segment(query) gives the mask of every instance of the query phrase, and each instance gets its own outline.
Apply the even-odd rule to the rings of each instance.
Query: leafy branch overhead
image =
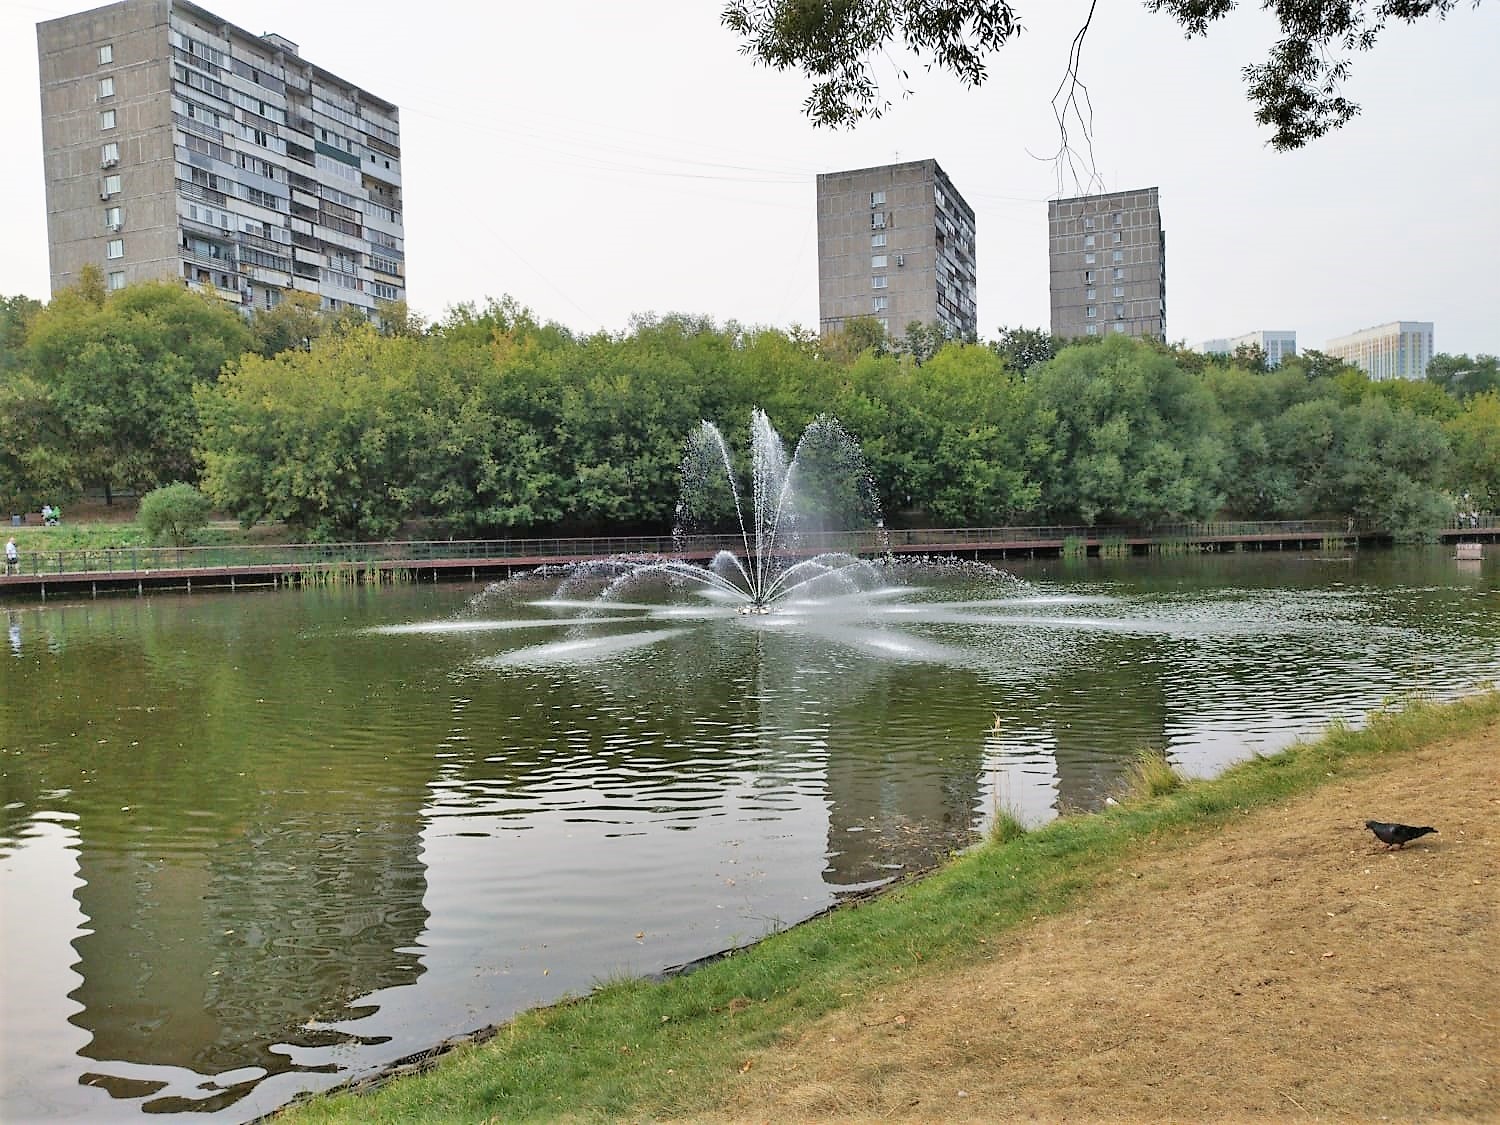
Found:
[[[892,45],[903,46],[929,69],[948,71],[968,87],[981,85],[987,76],[986,58],[1022,32],[1021,16],[1010,3],[997,0],[728,0],[720,14],[723,24],[742,38],[741,50],[758,63],[778,70],[799,69],[814,81],[803,108],[815,125],[848,126],[882,115],[891,105],[881,94],[872,66]],[[1263,6],[1277,18],[1281,35],[1262,62],[1242,69],[1257,122],[1272,128],[1271,145],[1282,151],[1295,150],[1347,123],[1361,108],[1340,92],[1350,73],[1352,53],[1371,50],[1388,23],[1412,23],[1429,16],[1445,17],[1460,0],[1263,0]],[[1147,9],[1172,16],[1190,37],[1201,36],[1236,7],[1236,0],[1145,0]],[[908,72],[898,69],[904,92]]]

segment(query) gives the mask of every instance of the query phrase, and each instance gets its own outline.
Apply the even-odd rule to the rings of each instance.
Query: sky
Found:
[[[1191,343],[1264,329],[1294,329],[1303,350],[1360,328],[1400,319],[1434,321],[1437,352],[1500,353],[1494,274],[1500,263],[1500,88],[1493,69],[1500,36],[1500,3],[1461,5],[1445,20],[1387,29],[1374,51],[1357,57],[1345,93],[1364,108],[1351,124],[1295,154],[1272,150],[1245,97],[1241,68],[1264,57],[1276,30],[1263,11],[1245,5],[1196,41],[1136,0],[1099,5],[1082,51],[1092,110],[1092,188],[1052,159],[1060,143],[1051,101],[1088,0],[1018,0],[1025,33],[991,59],[989,82],[976,90],[893,55],[876,72],[893,104],[885,117],[840,132],[813,127],[801,113],[807,79],[754,66],[720,22],[718,0],[520,0],[332,3],[325,0],[206,0],[211,11],[255,33],[274,31],[298,43],[303,57],[401,107],[409,304],[429,320],[458,303],[511,296],[538,315],[580,332],[627,330],[633,315],[687,313],[750,325],[817,327],[816,174],[935,157],[976,212],[979,336],[992,339],[1001,327],[1048,325],[1046,199],[1158,185],[1167,240],[1168,338]],[[96,6],[59,0],[0,0],[0,247],[0,294],[49,294],[34,23]],[[908,67],[907,96],[894,73]]]

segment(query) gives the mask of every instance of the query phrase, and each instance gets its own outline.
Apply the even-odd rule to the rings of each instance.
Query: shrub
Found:
[[[192,542],[197,532],[206,527],[212,506],[210,500],[194,487],[181,481],[154,490],[142,497],[137,517],[137,524],[155,541],[168,541],[175,546],[185,546]]]

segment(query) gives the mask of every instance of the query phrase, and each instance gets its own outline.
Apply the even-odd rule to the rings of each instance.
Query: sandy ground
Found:
[[[750,1061],[720,1119],[749,1121],[848,1120],[1371,1121],[1500,1120],[1500,727],[1482,735],[1402,756],[1376,773],[1333,782],[1308,797],[1245,817],[1208,839],[1147,851],[1080,908],[989,940],[994,954],[977,967],[927,977],[824,1020],[806,1034]],[[1437,825],[1439,834],[1387,853],[1361,825],[1368,818]]]

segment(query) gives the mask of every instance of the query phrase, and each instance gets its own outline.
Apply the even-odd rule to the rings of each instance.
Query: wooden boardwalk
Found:
[[[22,573],[0,575],[0,600],[119,593],[145,594],[146,590],[234,590],[344,582],[379,581],[398,577],[403,581],[482,580],[593,558],[667,558],[706,563],[722,550],[744,551],[739,537],[697,537],[678,544],[669,537],[642,537],[395,542],[231,548],[129,549],[48,552],[22,559]],[[884,555],[954,557],[978,560],[1082,555],[1177,554],[1234,551],[1336,550],[1390,544],[1389,533],[1336,521],[1194,524],[1152,529],[1061,527],[950,529],[909,529],[819,536],[793,553],[808,556],[836,550],[871,558]],[[1500,554],[1500,521],[1490,520],[1483,527],[1450,527],[1433,532],[1439,543],[1475,542],[1491,544],[1486,554]]]

